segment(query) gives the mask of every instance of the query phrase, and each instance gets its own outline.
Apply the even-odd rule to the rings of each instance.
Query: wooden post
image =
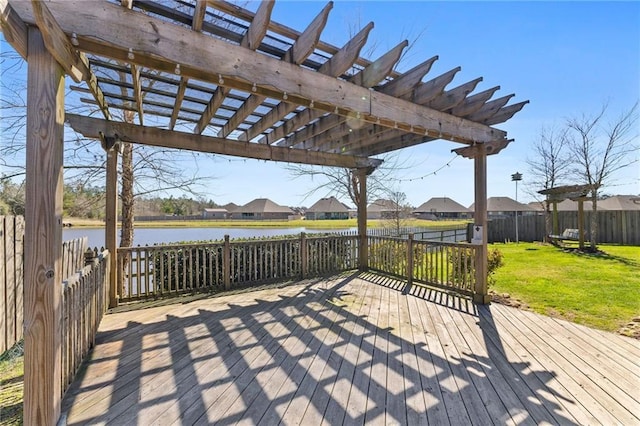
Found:
[[[558,212],[557,201],[553,201],[553,207],[552,222],[553,220],[552,227],[553,227],[552,232],[553,235],[559,235]]]
[[[110,264],[109,281],[109,308],[115,308],[118,304],[118,296],[117,287],[117,275],[118,271],[117,262],[117,201],[118,197],[117,188],[117,174],[118,152],[117,147],[113,147],[107,150],[106,191],[106,212],[105,235],[105,243],[110,255],[109,260]]]
[[[60,414],[62,380],[61,371],[61,266],[63,178],[64,75],[61,67],[45,48],[41,32],[35,27],[29,27],[28,42],[27,124],[26,139],[26,209],[24,282],[24,317],[25,339],[24,378],[24,425],[55,425]]]
[[[301,278],[303,279],[308,276],[308,250],[306,238],[306,234],[303,232],[301,232],[300,243],[300,250],[301,272]]]
[[[478,144],[474,158],[474,188],[475,200],[474,223],[474,239],[471,241],[476,244],[475,270],[475,276],[476,282],[474,296],[474,302],[482,304],[487,304],[491,301],[488,292],[488,286],[487,255],[488,251],[487,244],[487,187],[486,183],[487,173],[487,159],[486,150],[483,144]]]
[[[357,218],[359,242],[358,244],[359,250],[359,269],[365,272],[368,268],[368,249],[367,226],[367,189],[366,184],[368,169],[364,168],[359,168],[357,171],[359,186],[359,205],[357,206],[358,214]]]
[[[579,249],[584,251],[584,203],[583,199],[578,199],[578,233]]]
[[[231,286],[230,283],[230,275],[231,257],[231,253],[229,235],[224,235],[223,259],[223,263],[222,267],[223,271],[223,281],[225,289],[229,290]]]

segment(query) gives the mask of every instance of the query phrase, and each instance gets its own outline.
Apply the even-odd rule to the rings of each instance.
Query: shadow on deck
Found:
[[[509,423],[540,424],[640,423],[640,405],[636,392],[640,379],[640,346],[636,341],[502,306],[475,306],[468,299],[420,286],[405,288],[405,283],[376,274],[364,273],[304,282],[284,287],[194,301],[188,303],[106,315],[95,348],[62,403],[67,424],[103,423],[116,424],[319,424],[502,424]]]

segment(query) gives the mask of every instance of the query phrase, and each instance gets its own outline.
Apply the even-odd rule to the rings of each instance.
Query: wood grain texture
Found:
[[[25,253],[24,313],[25,329],[25,367],[24,418],[25,424],[56,424],[60,411],[61,385],[61,335],[60,331],[61,313],[61,267],[62,221],[64,90],[63,71],[47,50],[38,28],[30,28],[29,35],[27,110],[27,154]]]
[[[124,418],[139,424],[191,424],[195,423],[248,424],[532,424],[635,424],[640,422],[636,390],[639,379],[640,342],[501,305],[477,306],[468,299],[414,284],[406,295],[403,282],[368,272],[237,294],[228,294],[187,303],[111,314],[104,318],[84,380],[74,383],[64,401],[68,424],[99,423],[116,424]],[[616,380],[621,373],[628,379]]]

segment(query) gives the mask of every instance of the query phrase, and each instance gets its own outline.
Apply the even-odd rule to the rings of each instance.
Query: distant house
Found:
[[[597,205],[598,210],[621,211],[640,211],[640,196],[636,195],[617,195],[602,200],[598,200]]]
[[[306,219],[309,220],[338,219],[349,219],[349,208],[332,196],[327,198],[322,198],[306,210]]]
[[[465,219],[471,216],[470,210],[457,202],[447,197],[433,197],[412,211],[417,218],[426,219]]]
[[[372,203],[367,207],[367,219],[389,219],[394,217],[402,208],[397,205],[398,204],[391,200],[382,199],[378,199]]]
[[[508,197],[489,197],[487,200],[487,215],[489,218],[510,217],[514,217],[518,211],[518,216],[532,215],[536,215],[536,210],[527,204],[523,204]],[[475,203],[468,208],[472,213],[475,207]]]
[[[226,219],[229,213],[226,208],[205,208],[203,212],[203,218],[206,219]]]
[[[226,209],[229,214],[233,213],[239,206],[236,204],[231,202],[227,204],[222,206],[222,208]]]
[[[288,220],[294,213],[289,207],[281,206],[266,198],[259,198],[261,199],[256,199],[243,206],[239,207],[231,213],[231,217],[235,219],[258,220]]]
[[[543,201],[533,201],[526,204],[529,206],[539,214],[543,214],[545,210],[545,202]]]
[[[557,203],[557,211],[573,211],[578,212],[578,202],[573,200],[565,199]],[[590,211],[592,208],[592,201],[583,201],[583,209],[586,211]],[[599,201],[598,204],[598,210],[605,210],[601,206]],[[553,206],[551,204],[550,208],[551,212],[553,210]]]

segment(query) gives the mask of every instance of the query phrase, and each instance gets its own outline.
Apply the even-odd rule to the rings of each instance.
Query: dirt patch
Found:
[[[634,338],[640,340],[640,316],[634,318],[628,323],[619,329],[617,333],[625,336]]]
[[[522,301],[516,298],[512,298],[509,293],[498,293],[490,289],[489,293],[493,302],[517,308],[526,310],[530,310],[528,305]]]

